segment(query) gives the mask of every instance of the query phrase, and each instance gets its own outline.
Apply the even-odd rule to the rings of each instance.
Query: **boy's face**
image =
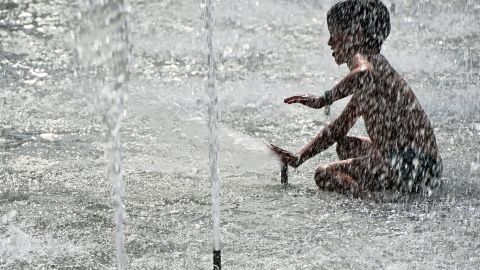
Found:
[[[356,47],[357,43],[352,37],[352,35],[348,35],[346,32],[341,30],[340,27],[333,26],[329,27],[330,37],[328,44],[333,51],[332,55],[338,65],[346,63],[352,57],[356,54]]]

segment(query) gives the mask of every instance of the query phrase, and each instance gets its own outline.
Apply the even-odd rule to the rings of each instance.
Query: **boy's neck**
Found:
[[[371,65],[372,59],[380,54],[378,53],[374,54],[370,54],[356,53],[348,62],[347,60],[347,65],[350,71],[366,65],[369,64]]]

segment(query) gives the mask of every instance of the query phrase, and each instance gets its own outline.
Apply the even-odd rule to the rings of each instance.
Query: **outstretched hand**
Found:
[[[306,94],[302,95],[297,95],[289,97],[284,99],[284,103],[290,104],[297,103],[311,107],[317,108],[315,107],[320,107],[320,104],[316,104],[320,101],[318,97],[314,95]]]
[[[299,156],[296,155],[288,151],[269,143],[269,147],[275,155],[277,155],[281,162],[290,166],[296,168],[300,165],[299,160]]]

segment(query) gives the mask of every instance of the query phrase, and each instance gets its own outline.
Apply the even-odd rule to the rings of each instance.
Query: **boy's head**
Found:
[[[390,22],[389,11],[380,0],[343,0],[334,5],[327,13],[327,22],[329,31],[331,35],[329,43],[334,51],[333,56],[338,64],[345,63],[349,57],[358,52],[374,54],[379,52],[383,43],[390,33]]]

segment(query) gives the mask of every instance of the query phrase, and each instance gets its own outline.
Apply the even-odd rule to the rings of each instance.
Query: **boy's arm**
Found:
[[[335,101],[339,100],[346,97],[350,95],[363,84],[366,77],[371,67],[363,65],[353,70],[348,74],[337,84],[330,90],[325,92],[324,96],[304,95],[298,95],[290,97],[285,99],[284,102],[288,104],[299,103],[312,108],[318,109],[322,108],[327,105],[331,105]]]
[[[298,166],[317,154],[325,150],[337,141],[347,135],[348,131],[350,130],[361,115],[360,111],[358,107],[356,99],[352,98],[348,104],[339,117],[329,124],[309,143],[302,148],[298,153]]]

